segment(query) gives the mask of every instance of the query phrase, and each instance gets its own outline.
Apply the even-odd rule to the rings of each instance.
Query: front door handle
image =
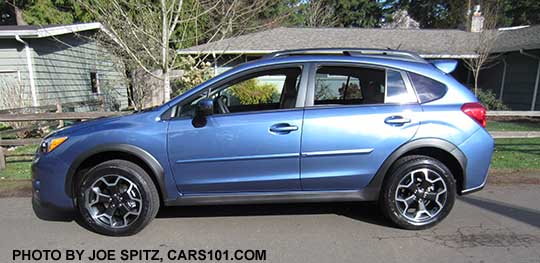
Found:
[[[412,122],[410,118],[406,118],[401,116],[389,116],[391,117],[387,117],[384,121],[386,124],[395,125],[401,125]]]
[[[280,124],[275,124],[270,127],[270,132],[278,134],[287,134],[293,131],[297,131],[298,130],[298,126],[294,125],[291,125],[287,123],[278,123]]]

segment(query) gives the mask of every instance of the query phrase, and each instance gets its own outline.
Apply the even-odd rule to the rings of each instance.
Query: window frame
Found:
[[[172,106],[165,113],[165,115],[170,115],[169,120],[173,120],[192,119],[192,117],[186,116],[178,116],[181,111],[182,106],[193,101],[193,99],[199,97],[206,92],[206,97],[208,97],[210,91],[236,81],[249,75],[260,73],[264,76],[264,71],[277,70],[287,68],[300,68],[300,81],[296,100],[296,104],[294,108],[251,111],[239,112],[220,114],[212,114],[211,117],[230,116],[237,115],[254,114],[283,111],[289,111],[302,109],[304,106],[305,99],[309,77],[309,71],[306,70],[307,66],[306,63],[285,63],[283,64],[256,66],[237,73],[202,89]]]
[[[100,81],[100,75],[97,71],[93,70],[95,71],[90,71],[90,88],[91,94],[96,95],[97,95],[101,94]],[[93,81],[95,78],[95,82]]]
[[[309,68],[309,81],[307,89],[306,100],[304,104],[304,108],[326,108],[349,107],[377,106],[392,105],[400,105],[419,104],[419,100],[406,71],[395,68],[361,63],[339,62],[326,62],[324,63],[310,63]],[[322,67],[337,67],[360,68],[366,68],[384,70],[385,74],[385,86],[384,103],[362,104],[351,104],[315,105],[315,86],[317,71]],[[410,102],[400,103],[387,103],[387,74],[387,70],[392,70],[400,73],[401,76],[407,91],[408,96],[410,96],[411,100]]]

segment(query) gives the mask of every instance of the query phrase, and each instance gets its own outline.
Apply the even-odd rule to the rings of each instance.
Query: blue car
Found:
[[[426,61],[414,53],[394,50],[352,49],[309,49],[277,52],[258,60],[240,65],[200,85],[154,109],[125,116],[87,121],[55,132],[43,139],[33,163],[33,206],[38,216],[55,212],[76,212],[91,229],[106,235],[131,235],[143,229],[156,215],[161,206],[298,202],[377,201],[383,214],[398,227],[409,229],[424,229],[436,225],[450,213],[456,197],[482,189],[485,184],[495,142],[486,130],[486,110],[472,93],[449,74],[456,68],[456,62],[449,60]]]

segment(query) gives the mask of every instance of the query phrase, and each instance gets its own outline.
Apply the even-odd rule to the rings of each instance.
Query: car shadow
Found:
[[[466,203],[498,214],[512,219],[518,221],[528,224],[537,228],[540,228],[540,211],[524,207],[514,205],[498,201],[480,197],[476,196],[463,196],[458,199]]]
[[[193,206],[179,206],[161,207],[156,217],[157,219],[174,218],[191,218],[214,217],[232,217],[255,216],[294,215],[312,215],[333,214],[368,223],[388,227],[394,227],[380,212],[375,202],[341,202],[337,203],[311,203],[277,204],[237,205],[215,205]],[[73,212],[67,213],[60,213],[57,211],[42,210],[35,206],[34,211],[37,217],[46,221],[58,221],[67,222],[74,221],[82,227],[90,231],[93,231],[78,214]]]
[[[392,227],[389,221],[385,219],[374,202],[340,202],[338,203],[312,203],[268,204],[246,205],[218,205],[196,206],[164,207],[160,209],[157,218],[188,218],[211,217],[232,217],[255,216],[295,215],[304,215],[333,214],[350,218],[351,219],[378,225]]]
[[[170,207],[161,207],[156,219],[175,218],[229,217],[260,216],[291,215],[312,215],[333,214],[368,223],[388,227],[394,227],[389,221],[382,216],[374,202],[342,202],[338,203],[311,203],[277,204],[241,205],[174,206]],[[517,221],[525,223],[540,229],[540,211],[485,198],[474,196],[462,196],[457,199],[470,205],[490,211]],[[74,221],[88,230],[93,231],[76,215],[57,215],[55,216],[39,217],[44,220],[51,221]]]

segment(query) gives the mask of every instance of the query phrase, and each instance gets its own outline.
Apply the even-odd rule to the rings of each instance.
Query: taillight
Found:
[[[477,102],[473,102],[475,103],[466,103],[462,105],[461,110],[467,115],[479,123],[482,127],[486,128],[486,110],[482,104]]]

